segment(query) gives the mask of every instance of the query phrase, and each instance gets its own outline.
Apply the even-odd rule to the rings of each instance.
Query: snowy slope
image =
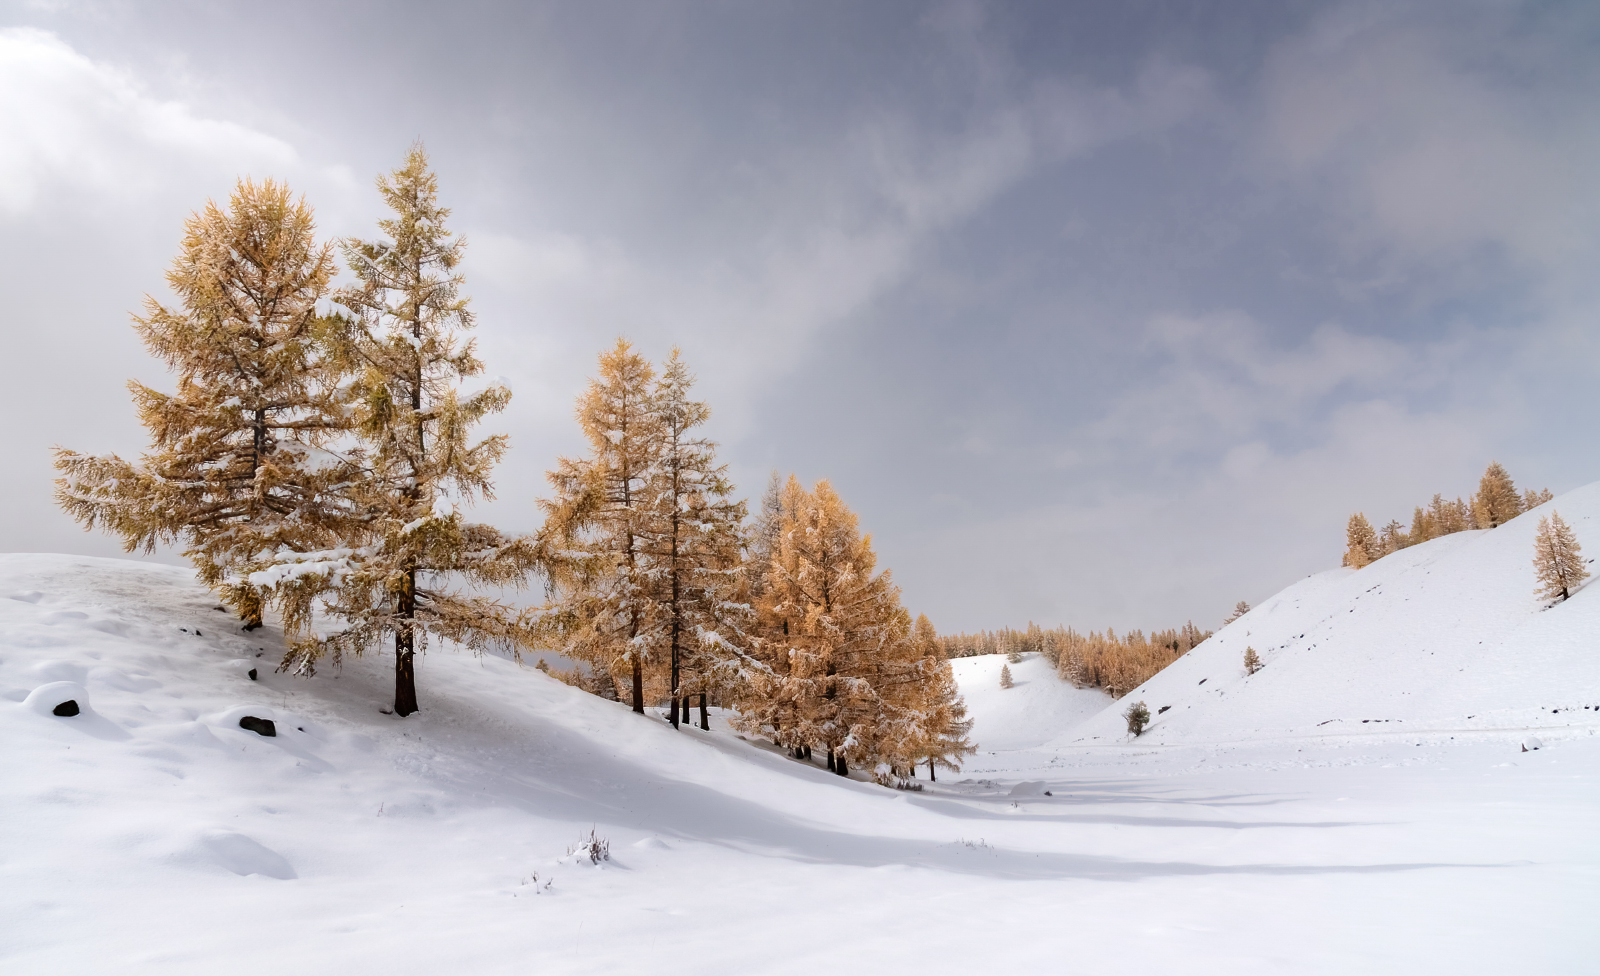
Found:
[[[0,555],[0,973],[600,973],[1098,971],[1131,968],[1234,973],[1581,972],[1600,948],[1591,919],[1600,905],[1598,740],[1574,739],[1525,755],[1503,742],[1413,744],[1380,740],[1333,752],[1281,741],[1163,751],[1120,745],[1035,747],[1070,719],[1022,717],[1081,700],[1025,661],[1020,688],[992,696],[969,685],[977,715],[1002,746],[918,794],[844,780],[723,732],[678,732],[508,661],[434,651],[418,667],[423,712],[403,720],[388,716],[391,658],[372,655],[305,681],[272,673],[276,633],[243,634],[186,571],[146,564],[59,556]],[[614,859],[597,866],[565,854],[591,828],[610,841]],[[243,714],[274,719],[279,735],[266,739],[237,726]],[[84,708],[71,718],[50,711],[69,692]],[[1045,781],[1052,791],[1014,793],[1016,780]]]
[[[1600,725],[1600,586],[1589,585],[1553,608],[1536,598],[1532,557],[1538,517],[1555,508],[1572,525],[1588,558],[1600,553],[1600,482],[1568,493],[1496,529],[1455,534],[1400,551],[1358,571],[1342,568],[1308,578],[1277,594],[1130,693],[1124,703],[1144,700],[1156,717],[1140,744],[1282,738],[1286,736],[1370,734],[1511,734],[1536,729],[1540,735],[1589,734]],[[1071,733],[1066,741],[1108,741],[1127,737],[1120,707],[1107,710]],[[1266,667],[1247,677],[1242,662],[1246,647],[1254,647]]]
[[[1057,677],[1049,662],[1038,654],[1024,654],[1022,662],[1010,665],[1015,686],[1009,690],[1000,688],[1000,670],[1008,663],[1005,655],[986,655],[954,659],[951,665],[975,726],[970,738],[984,751],[1012,751],[1035,748],[1069,730],[1105,708],[1112,701],[1103,691],[1077,688]]]

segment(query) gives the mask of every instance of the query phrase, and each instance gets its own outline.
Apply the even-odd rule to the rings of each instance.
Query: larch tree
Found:
[[[1009,689],[1014,687],[1014,680],[1008,664],[1003,664],[999,678],[999,686],[1003,689]]]
[[[1376,534],[1363,513],[1356,513],[1350,517],[1347,527],[1347,547],[1344,564],[1356,569],[1360,569],[1374,561],[1381,555]]]
[[[1549,515],[1540,517],[1536,534],[1534,564],[1541,588],[1538,592],[1541,598],[1567,600],[1571,591],[1590,575],[1584,567],[1580,546],[1571,527],[1553,510]]]
[[[329,353],[330,318],[319,309],[336,269],[328,246],[315,243],[313,210],[280,182],[238,183],[226,209],[211,202],[187,221],[181,250],[166,278],[182,307],[170,308],[150,297],[134,324],[147,348],[177,374],[177,390],[169,395],[135,381],[129,383],[141,422],[151,434],[154,448],[136,465],[115,456],[93,457],[62,449],[56,450],[57,502],[88,528],[99,526],[121,536],[128,551],[180,543],[204,580],[240,614],[248,631],[262,624],[260,595],[243,574],[263,552],[319,550],[330,540],[326,492],[346,477],[345,462],[322,448],[349,425],[338,357]]]
[[[767,730],[777,743],[794,749],[815,745],[827,748],[830,769],[847,776],[849,761],[866,759],[881,729],[905,717],[886,713],[888,703],[880,692],[887,674],[898,669],[909,643],[909,625],[888,572],[877,573],[870,537],[860,534],[857,519],[825,480],[807,493],[792,476],[783,491],[784,522],[760,603],[767,660],[773,663],[774,677],[758,684],[740,706],[742,728]]]
[[[534,540],[506,535],[490,525],[466,523],[460,509],[480,497],[492,498],[491,471],[507,449],[503,434],[472,441],[471,428],[509,403],[510,391],[498,382],[468,394],[459,385],[484,370],[465,334],[475,325],[468,299],[460,295],[463,242],[444,226],[450,211],[438,204],[436,179],[420,144],[409,150],[403,166],[376,183],[393,216],[380,221],[381,240],[345,240],[344,254],[357,283],[336,293],[335,300],[350,312],[340,350],[353,374],[354,425],[365,470],[340,488],[340,546],[319,552],[285,552],[263,564],[250,580],[273,591],[293,641],[284,668],[310,675],[321,656],[360,653],[392,634],[395,654],[395,714],[405,716],[418,710],[414,659],[432,634],[478,651],[491,645],[514,652],[530,638],[530,630],[511,608],[470,588],[518,586],[544,561]],[[341,628],[325,635],[311,630],[311,613],[317,603]]]
[[[1524,512],[1530,511],[1552,500],[1554,496],[1550,490],[1548,488],[1541,490],[1528,489],[1524,494],[1522,502],[1522,508]]]
[[[916,744],[914,762],[927,762],[930,780],[935,781],[937,767],[959,772],[963,757],[977,751],[968,738],[973,725],[954,677],[952,666],[943,651],[932,623],[925,615],[918,615],[913,628],[912,642],[916,654],[922,663],[922,738]]]
[[[1471,508],[1476,528],[1491,529],[1511,520],[1522,512],[1522,500],[1505,468],[1497,462],[1491,462],[1480,480],[1478,492],[1473,496]]]
[[[665,365],[652,397],[656,419],[656,442],[638,526],[638,548],[646,571],[641,580],[654,610],[636,643],[657,649],[655,656],[666,660],[669,670],[670,720],[675,727],[688,720],[687,708],[691,696],[700,699],[702,726],[709,729],[705,708],[708,694],[738,696],[765,667],[748,653],[753,613],[739,597],[745,584],[742,560],[745,503],[731,499],[733,488],[724,466],[716,463],[714,443],[696,433],[711,415],[706,403],[689,398],[693,379],[676,348]]]
[[[1251,607],[1247,602],[1241,600],[1236,605],[1233,611],[1230,615],[1224,622],[1224,627],[1239,619],[1251,611]],[[1192,623],[1187,626],[1193,627]]]
[[[544,502],[546,543],[563,568],[543,617],[543,629],[565,653],[605,671],[619,684],[630,684],[632,710],[643,714],[649,668],[660,669],[650,643],[639,638],[651,625],[651,591],[642,578],[640,521],[650,500],[651,477],[662,442],[661,422],[653,397],[654,367],[625,340],[619,339],[614,347],[600,356],[598,373],[578,400],[577,417],[591,450],[587,457],[575,460],[562,458],[547,477],[555,491],[555,498]]]

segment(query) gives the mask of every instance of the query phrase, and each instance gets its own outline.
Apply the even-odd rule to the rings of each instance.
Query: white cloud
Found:
[[[118,199],[138,199],[171,178],[173,166],[223,171],[229,177],[258,167],[281,168],[296,164],[297,155],[289,144],[234,122],[197,117],[185,104],[153,98],[127,73],[84,57],[51,33],[29,28],[0,29],[0,145],[0,210],[26,212],[46,189],[89,190]]]
[[[1331,11],[1303,35],[1284,42],[1270,59],[1264,82],[1264,148],[1298,178],[1324,183],[1335,194],[1334,211],[1350,216],[1354,230],[1414,261],[1456,260],[1483,246],[1498,247],[1524,268],[1555,279],[1590,274],[1600,246],[1600,120],[1593,108],[1600,91],[1600,71],[1592,58],[1565,57],[1560,19],[1532,17],[1517,28],[1496,21],[1494,30],[1481,29],[1495,14],[1473,7],[1463,21],[1440,25],[1398,11],[1360,5]]]

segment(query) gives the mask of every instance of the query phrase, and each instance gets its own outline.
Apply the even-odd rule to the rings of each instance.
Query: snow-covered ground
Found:
[[[1059,684],[1036,659],[1012,666],[1019,687],[998,689],[999,657],[957,661],[982,748],[965,769],[916,794],[844,780],[723,731],[676,731],[509,661],[433,651],[418,669],[424,711],[403,721],[387,715],[390,658],[369,656],[307,681],[273,673],[276,633],[243,634],[186,571],[130,562],[41,555],[0,555],[0,973],[214,973],[225,971],[380,973],[852,972],[1541,973],[1594,971],[1600,952],[1600,723],[1598,674],[1600,585],[1547,612],[1533,600],[1529,519],[1490,532],[1437,540],[1360,571],[1316,576],[1268,602],[1134,693],[1165,714],[1137,741],[1121,730],[1121,702]],[[1600,485],[1556,500],[1592,554],[1600,549]],[[565,853],[592,829],[610,842],[613,859],[598,866]],[[237,727],[245,713],[276,722],[273,739]],[[1249,642],[1268,666],[1247,679],[1239,662]],[[65,694],[84,706],[73,718],[50,713]]]

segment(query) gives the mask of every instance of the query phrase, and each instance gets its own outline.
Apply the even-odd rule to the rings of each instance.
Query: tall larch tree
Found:
[[[543,561],[535,542],[465,521],[460,509],[480,497],[492,498],[491,471],[508,447],[503,434],[471,441],[472,427],[507,405],[511,392],[499,383],[465,394],[459,384],[484,370],[465,334],[475,325],[468,299],[460,294],[463,241],[445,228],[449,210],[439,205],[436,179],[420,144],[409,150],[403,166],[376,183],[392,215],[379,223],[384,236],[374,241],[346,240],[343,252],[357,283],[336,293],[335,300],[350,311],[341,351],[353,373],[354,427],[362,446],[365,471],[342,489],[341,547],[323,552],[285,555],[264,565],[251,579],[274,590],[293,640],[285,667],[309,675],[324,654],[360,653],[392,634],[395,654],[395,714],[404,716],[418,710],[414,659],[432,634],[477,650],[494,645],[514,652],[530,635],[510,606],[472,592],[470,587],[520,585]],[[344,627],[323,637],[309,627],[314,602]]]
[[[908,626],[888,572],[877,573],[870,537],[860,534],[857,519],[825,480],[807,493],[792,476],[783,493],[786,516],[758,610],[766,620],[763,630],[776,675],[740,707],[744,727],[769,731],[778,743],[793,748],[815,745],[827,748],[830,768],[847,776],[849,761],[867,758],[876,728],[896,719],[884,713],[885,702],[879,691],[885,663],[896,658],[896,643],[909,644]]]
[[[638,643],[660,649],[653,656],[666,659],[669,671],[670,718],[674,726],[687,721],[690,696],[700,697],[703,725],[708,694],[738,695],[764,667],[746,651],[751,641],[752,611],[739,597],[745,581],[742,562],[744,502],[731,499],[733,489],[724,465],[716,464],[715,444],[697,433],[710,416],[709,406],[690,397],[693,380],[677,349],[672,351],[653,394],[657,439],[638,526],[640,555],[647,570],[641,582],[648,588],[652,613]]]
[[[1522,500],[1505,468],[1497,462],[1491,462],[1480,480],[1478,492],[1473,496],[1471,509],[1476,527],[1482,529],[1491,529],[1511,520],[1522,512]]]
[[[147,348],[177,374],[177,390],[169,395],[134,380],[129,383],[141,422],[150,432],[154,446],[140,464],[57,449],[57,502],[88,528],[99,526],[121,536],[128,551],[177,542],[197,566],[199,576],[241,615],[247,630],[261,625],[261,595],[243,576],[248,566],[265,552],[320,549],[330,540],[326,492],[348,475],[343,461],[322,448],[348,426],[339,360],[329,352],[330,319],[319,309],[336,269],[328,246],[315,243],[313,210],[280,182],[239,182],[225,210],[213,202],[187,220],[182,247],[166,278],[181,306],[172,309],[150,297],[134,325]]]
[[[930,779],[936,781],[937,767],[959,772],[962,758],[977,750],[969,739],[974,723],[968,716],[965,704],[955,680],[951,663],[944,653],[932,623],[925,615],[918,615],[913,628],[912,642],[917,656],[923,664],[923,737],[915,745],[915,761],[927,763]]]
[[[1580,546],[1573,531],[1557,512],[1552,511],[1549,515],[1540,517],[1535,542],[1534,564],[1541,587],[1538,594],[1543,598],[1566,600],[1577,586],[1590,575],[1584,567]]]
[[[545,634],[564,652],[607,673],[616,684],[630,686],[633,711],[644,713],[648,669],[660,669],[650,643],[639,638],[652,624],[651,592],[643,579],[640,522],[648,502],[656,456],[662,445],[661,424],[653,397],[655,370],[625,339],[619,339],[614,347],[600,356],[597,374],[577,401],[577,418],[591,449],[587,458],[561,459],[547,477],[555,491],[554,499],[540,502],[545,514],[544,538],[551,552],[560,554],[561,572],[543,617]]]

